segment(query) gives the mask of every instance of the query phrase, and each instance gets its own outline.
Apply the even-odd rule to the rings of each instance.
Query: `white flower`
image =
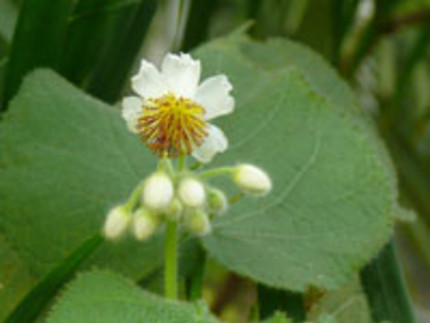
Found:
[[[161,171],[158,171],[150,176],[146,181],[144,185],[142,197],[144,206],[151,210],[158,211],[165,209],[170,203],[172,199],[173,195],[173,185],[171,180],[167,174]]]
[[[142,59],[139,72],[132,79],[132,88],[139,96],[126,97],[123,101],[123,108],[122,115],[131,131],[139,134],[148,147],[161,157],[166,153],[171,157],[186,154],[191,154],[201,162],[209,162],[216,153],[226,151],[228,144],[227,139],[222,131],[217,127],[207,122],[217,117],[231,113],[234,108],[234,100],[230,93],[232,86],[225,75],[217,75],[209,78],[199,84],[201,69],[200,61],[193,59],[190,55],[182,53],[178,55],[169,53],[165,57],[159,70],[152,64]]]
[[[103,228],[103,232],[104,236],[108,239],[114,239],[118,238],[123,234],[126,229],[128,225],[130,216],[121,205],[110,210],[107,215],[105,223]]]
[[[272,184],[269,175],[261,169],[253,165],[248,164],[244,164],[237,167],[233,173],[233,180],[244,192],[255,195],[264,195],[268,193],[272,188]]]
[[[185,206],[190,207],[197,207],[202,206],[205,202],[206,197],[205,190],[203,184],[199,181],[193,178],[186,178],[181,180],[179,184],[178,191],[178,195],[181,200]]]
[[[145,240],[153,235],[158,226],[158,222],[154,215],[148,210],[144,208],[139,208],[133,215],[132,230],[135,236],[139,240]]]

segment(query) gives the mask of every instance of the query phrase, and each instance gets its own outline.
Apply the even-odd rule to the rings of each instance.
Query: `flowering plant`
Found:
[[[399,1],[337,1],[289,1],[63,0],[1,0],[0,5],[0,247],[0,322],[92,323],[97,322],[217,323],[222,322],[311,323],[415,323],[395,249],[408,250],[407,269],[420,251],[425,255],[426,245],[426,166],[426,66],[423,62],[428,31],[425,25],[414,33],[392,35],[400,27],[428,16],[413,12],[412,17],[397,17],[416,5],[401,6]],[[417,223],[400,228],[402,240],[393,235],[395,222],[415,219]],[[398,204],[398,185],[404,201],[419,210],[416,216]],[[409,275],[409,283],[422,279],[421,275]],[[412,291],[426,290],[421,280]],[[424,304],[417,291],[416,304]],[[397,184],[395,163],[401,180]]]

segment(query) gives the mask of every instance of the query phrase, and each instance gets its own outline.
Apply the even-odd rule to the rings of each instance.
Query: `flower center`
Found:
[[[167,153],[169,157],[175,157],[185,154],[190,154],[194,146],[200,146],[207,135],[206,126],[206,122],[203,118],[204,108],[191,100],[181,97],[177,97],[172,94],[168,94],[159,98],[146,100],[143,107],[143,113],[138,122],[138,127],[141,138],[154,153],[160,157]]]

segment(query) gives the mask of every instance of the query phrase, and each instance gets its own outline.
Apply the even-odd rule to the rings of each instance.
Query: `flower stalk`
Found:
[[[177,266],[178,258],[177,253],[178,235],[177,233],[178,225],[176,221],[168,221],[166,227],[165,239],[164,252],[165,264],[164,271],[164,275],[165,297],[171,299],[177,299],[178,295],[178,264]]]

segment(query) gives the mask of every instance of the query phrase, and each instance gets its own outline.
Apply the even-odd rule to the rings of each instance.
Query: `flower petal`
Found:
[[[216,75],[218,76],[211,77],[207,79],[198,87],[195,98],[196,102],[200,104],[206,111],[204,116],[206,120],[210,120],[219,116],[228,114],[232,112],[234,108],[235,102],[233,97],[229,93],[233,88],[227,77],[224,75]]]
[[[123,99],[122,104],[123,107],[122,112],[122,116],[125,120],[127,124],[128,129],[132,132],[134,133],[138,133],[137,124],[138,126],[138,120],[139,118],[142,114],[142,102],[140,98],[133,96],[129,97],[127,97]]]
[[[196,91],[199,80],[200,79],[201,65],[199,60],[195,60],[188,54],[181,53],[178,55],[168,53],[162,63],[162,74],[167,84],[168,90],[174,94],[187,98],[193,98]]]
[[[141,60],[140,70],[136,75],[132,77],[132,87],[135,92],[141,96],[146,99],[157,98],[167,93],[167,89],[165,81],[160,73],[153,64],[145,60]]]
[[[192,155],[201,162],[206,163],[210,162],[216,153],[223,152],[227,149],[228,145],[228,141],[225,135],[222,130],[215,126],[210,124],[208,124],[207,132],[208,130],[208,135],[202,145],[194,148]]]

